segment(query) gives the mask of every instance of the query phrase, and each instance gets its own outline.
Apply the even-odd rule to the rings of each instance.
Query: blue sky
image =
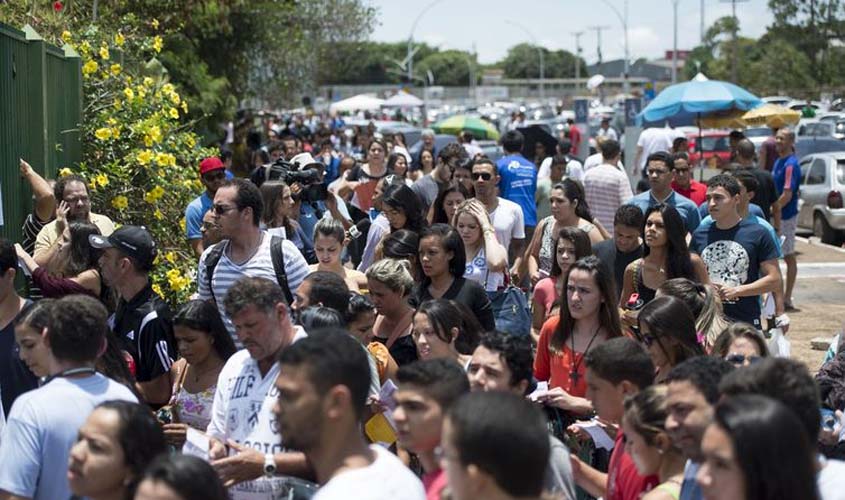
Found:
[[[583,55],[589,64],[597,60],[596,33],[589,26],[609,26],[602,33],[602,51],[604,60],[620,58],[624,55],[621,21],[606,4],[611,3],[622,13],[624,0],[441,0],[423,15],[416,28],[414,38],[445,49],[471,50],[474,43],[481,63],[492,63],[503,57],[510,46],[531,40],[525,31],[506,22],[511,20],[521,24],[543,45],[552,50],[563,49],[575,52],[575,38],[571,32],[584,31],[581,41]],[[632,59],[661,57],[665,50],[671,50],[673,39],[672,0],[629,0],[629,44]],[[406,41],[414,20],[432,0],[363,0],[379,9],[379,23],[370,38],[377,41]],[[743,36],[759,37],[773,20],[765,0],[749,0],[736,6]],[[679,0],[678,49],[689,49],[698,44],[700,33],[700,0]],[[705,0],[705,25],[709,26],[719,17],[731,14],[731,5],[720,0]]]

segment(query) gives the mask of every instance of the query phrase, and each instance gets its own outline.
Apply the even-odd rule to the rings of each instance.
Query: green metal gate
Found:
[[[28,24],[22,32],[0,22],[0,193],[2,197],[2,221],[0,236],[19,242],[22,237],[21,226],[25,217],[32,209],[32,198],[29,186],[19,175],[19,158],[25,159],[45,178],[55,178],[59,168],[75,166],[81,159],[81,146],[78,128],[82,112],[82,79],[80,58],[70,46],[60,48],[47,43]]]

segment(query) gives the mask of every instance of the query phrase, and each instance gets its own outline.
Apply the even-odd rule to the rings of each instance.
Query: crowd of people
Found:
[[[204,159],[197,168],[204,191],[186,207],[186,241],[197,257],[194,299],[171,308],[153,289],[150,277],[159,248],[143,226],[121,225],[94,211],[85,179],[72,174],[48,183],[22,160],[20,169],[36,196],[19,245],[0,239],[0,389],[3,430],[0,436],[0,499],[260,499],[285,498],[446,499],[845,499],[842,436],[845,350],[815,377],[803,364],[775,355],[768,330],[788,331],[794,281],[794,218],[800,174],[788,128],[777,131],[771,173],[756,166],[748,140],[738,139],[736,163],[703,184],[693,181],[684,145],[646,137],[638,153],[646,184],[636,196],[621,160],[619,141],[603,127],[595,154],[583,165],[570,155],[574,138],[563,138],[548,162],[523,157],[524,137],[517,129],[502,134],[503,157],[494,161],[473,146],[471,134],[438,150],[427,131],[419,154],[412,158],[401,134],[383,136],[363,129],[351,134],[335,123],[288,125],[251,151],[252,170],[237,176],[229,155]],[[25,295],[14,286],[19,271],[28,276]],[[787,261],[787,280],[780,275],[779,258]]]

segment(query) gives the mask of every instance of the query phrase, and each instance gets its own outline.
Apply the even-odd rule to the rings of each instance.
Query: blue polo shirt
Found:
[[[794,218],[798,213],[798,207],[799,191],[801,179],[801,169],[795,154],[784,158],[779,158],[775,161],[772,172],[773,179],[779,196],[782,195],[785,189],[791,189],[793,194],[790,200],[782,209],[781,216],[783,220],[788,220]]]
[[[187,239],[199,239],[203,237],[200,229],[203,217],[206,212],[212,208],[213,201],[206,190],[201,195],[190,202],[185,211],[186,227]]]
[[[526,227],[533,227],[537,225],[537,215],[535,197],[537,182],[537,169],[535,165],[520,154],[514,154],[500,158],[497,162],[497,169],[500,177],[499,192],[501,197],[518,204],[522,208],[524,216],[524,223]]]
[[[644,214],[652,207],[664,203],[674,207],[684,219],[689,233],[693,233],[699,225],[701,220],[698,209],[694,202],[680,194],[673,191],[664,201],[656,200],[649,190],[635,196],[629,200],[627,204],[636,205]]]

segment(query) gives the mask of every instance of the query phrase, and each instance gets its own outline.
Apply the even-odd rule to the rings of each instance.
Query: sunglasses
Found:
[[[212,208],[213,212],[217,215],[223,215],[232,210],[234,210],[238,207],[231,206],[219,205],[216,204],[212,206]]]
[[[740,366],[744,365],[746,361],[750,364],[758,363],[762,358],[756,355],[747,355],[749,356],[735,353],[727,355],[724,359],[728,362],[736,366]]]
[[[486,181],[490,181],[493,177],[491,173],[485,172],[480,172],[478,173],[472,173],[472,178],[473,180],[477,180],[482,179]]]

